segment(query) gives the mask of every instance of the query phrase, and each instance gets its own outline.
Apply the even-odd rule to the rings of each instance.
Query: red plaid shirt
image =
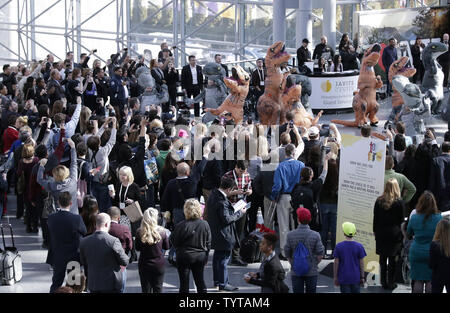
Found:
[[[238,190],[242,190],[247,191],[252,189],[251,186],[251,181],[249,173],[247,171],[242,175],[238,175],[233,171],[235,170],[231,170],[223,175],[223,177],[229,178],[235,181],[235,185],[232,190],[233,191]],[[234,195],[229,197],[230,203],[234,204],[239,201],[239,197],[238,195]]]

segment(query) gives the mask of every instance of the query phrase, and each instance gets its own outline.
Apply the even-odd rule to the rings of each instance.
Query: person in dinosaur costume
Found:
[[[209,112],[215,115],[220,115],[225,111],[230,113],[236,124],[242,123],[243,119],[243,110],[244,102],[246,98],[249,91],[250,76],[241,66],[237,65],[232,68],[232,76],[223,79],[226,86],[230,89],[230,94],[226,98],[222,104],[216,109],[208,108],[205,109],[206,112]]]
[[[414,76],[417,70],[409,66],[409,59],[406,55],[397,60],[392,63],[389,69],[388,76],[389,81],[392,87],[392,80],[395,75],[400,75],[404,76],[408,78]],[[398,116],[402,108],[404,101],[402,97],[398,91],[397,91],[394,86],[393,90],[392,101],[392,110],[385,125],[385,129],[389,123],[395,122],[398,120]]]
[[[443,43],[439,42],[430,42],[424,49],[422,54],[422,58],[425,70],[424,75],[422,82],[422,90],[425,94],[431,101],[431,114],[440,114],[441,112],[442,101],[444,98],[443,86],[444,74],[441,65],[437,62],[436,58],[448,50],[447,46]]]
[[[371,126],[376,126],[379,120],[376,115],[379,109],[379,105],[376,100],[376,90],[380,88],[383,84],[380,76],[375,76],[374,67],[378,62],[380,55],[381,46],[378,44],[374,44],[365,51],[361,64],[360,73],[358,80],[358,90],[354,95],[352,104],[355,115],[355,121],[332,120],[333,123],[351,127],[360,127],[366,123],[366,117],[368,117]]]
[[[298,127],[304,127],[307,129],[317,124],[323,112],[324,111],[320,111],[315,118],[309,113],[306,110],[300,101],[302,93],[302,86],[296,83],[296,76],[290,75],[287,79],[286,86],[282,96],[282,111],[284,114],[289,111],[293,110],[294,116],[293,123]]]
[[[282,125],[285,121],[285,115],[282,110],[282,95],[284,90],[285,78],[281,71],[280,66],[283,62],[288,62],[291,57],[289,53],[285,52],[285,45],[281,40],[271,45],[268,49],[266,54],[265,63],[267,71],[264,84],[265,86],[264,94],[258,99],[257,108],[260,122],[264,125]]]
[[[431,102],[429,98],[421,92],[420,88],[415,84],[411,83],[408,78],[402,75],[395,75],[392,80],[393,87],[397,89],[404,102],[403,107],[399,115],[401,119],[406,125],[406,135],[411,137],[418,136],[422,136],[425,132],[425,125],[422,116],[426,113],[430,113],[430,106]],[[415,142],[421,142],[419,140]]]

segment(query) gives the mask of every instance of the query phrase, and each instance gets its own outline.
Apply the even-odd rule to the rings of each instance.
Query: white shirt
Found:
[[[192,76],[192,83],[193,85],[197,85],[198,83],[197,75],[196,66],[194,67],[190,66],[190,68]]]

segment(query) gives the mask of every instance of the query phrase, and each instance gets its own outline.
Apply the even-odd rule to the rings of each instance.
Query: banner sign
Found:
[[[339,175],[338,210],[337,217],[337,226],[336,243],[346,240],[345,239],[341,226],[343,222],[351,222],[355,224],[357,229],[355,240],[363,245],[366,251],[367,255],[365,259],[365,271],[370,273],[377,274],[379,266],[378,257],[375,252],[375,238],[373,232],[373,213],[375,201],[384,191],[385,160],[386,152],[386,143],[379,139],[343,134],[342,141]]]
[[[353,92],[357,90],[357,84],[359,76],[358,74],[352,76],[330,77],[325,76],[319,77],[309,77],[312,85],[312,93],[309,99],[309,101],[311,108],[316,110],[323,109],[343,109],[352,108]]]

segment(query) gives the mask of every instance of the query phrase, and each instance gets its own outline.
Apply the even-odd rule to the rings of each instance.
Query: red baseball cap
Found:
[[[311,214],[309,210],[303,207],[299,207],[296,212],[297,213],[298,221],[301,223],[307,222],[311,221]]]

